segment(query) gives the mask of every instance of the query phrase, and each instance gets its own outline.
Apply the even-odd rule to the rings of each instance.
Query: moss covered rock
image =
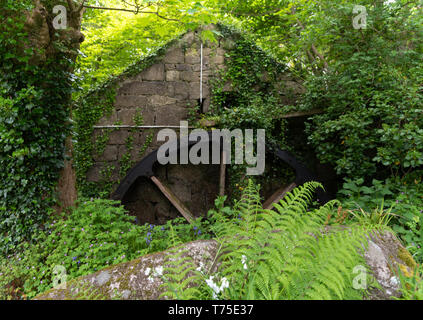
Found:
[[[199,240],[181,245],[175,249],[143,256],[132,261],[114,265],[89,275],[76,278],[66,284],[65,288],[57,287],[35,297],[36,300],[62,300],[85,299],[95,299],[154,300],[159,299],[164,290],[161,286],[163,283],[162,273],[168,256],[177,252],[183,252],[182,257],[191,257],[196,265],[209,269],[215,268],[214,264],[218,249],[218,242],[211,240]]]
[[[405,275],[411,276],[416,265],[416,263],[410,254],[393,233],[386,231],[380,234],[373,235],[369,241],[368,247],[365,256],[366,261],[372,272],[374,277],[380,285],[380,289],[375,289],[371,291],[370,299],[379,300],[391,299],[400,296],[399,287],[400,289],[400,283],[398,275],[399,269]]]
[[[170,250],[144,256],[129,262],[114,265],[90,275],[84,276],[74,279],[67,284],[66,288],[54,288],[34,298],[39,300],[50,299],[58,300],[75,299],[134,299],[141,300],[160,299],[160,295],[164,292],[162,285],[164,280],[161,275],[166,264],[166,258],[176,253],[183,253],[180,258],[188,257],[192,258],[195,265],[213,272],[217,271],[216,258],[219,246],[215,240],[200,240],[187,243]],[[364,254],[365,261],[370,268],[373,277],[379,284],[378,288],[371,289],[369,299],[375,300],[386,299],[391,299],[400,295],[399,288],[398,269],[406,275],[411,275],[416,264],[411,256],[393,233],[386,231],[381,233],[373,234],[369,239],[367,249]]]

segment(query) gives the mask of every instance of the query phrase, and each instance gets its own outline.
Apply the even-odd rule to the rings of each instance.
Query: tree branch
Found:
[[[326,60],[323,56],[316,48],[314,44],[311,44],[311,46],[313,53],[321,59],[323,63],[326,70],[329,68],[328,64]]]
[[[82,1],[78,8],[77,7],[77,11],[78,13],[82,11],[84,7],[84,5],[86,1],[87,0],[82,0]]]
[[[323,62],[324,66],[324,67],[327,71],[329,67],[327,62],[325,58],[323,56],[317,49],[313,43],[311,44],[311,48],[314,54]],[[305,28],[301,21],[296,17],[295,18],[297,23],[300,27],[303,32],[305,29]],[[291,14],[294,15],[295,15],[296,11],[294,6],[291,10]]]
[[[103,10],[110,10],[119,11],[130,12],[136,14],[142,13],[143,14],[153,14],[160,18],[165,20],[179,22],[180,20],[172,18],[168,18],[164,16],[162,16],[159,12],[159,10],[155,11],[139,11],[139,9],[132,9],[120,8],[104,7],[100,7],[85,5],[82,6],[85,8]]]
[[[75,11],[75,7],[73,1],[74,0],[67,0],[68,5],[70,10],[72,11],[70,12],[74,12]]]
[[[181,20],[170,18],[168,18],[160,15],[159,13],[159,9],[158,8],[156,13],[157,17],[158,17],[162,19],[170,21],[174,21],[178,22]]]
[[[137,11],[132,9],[119,8],[103,7],[99,7],[93,6],[85,5],[82,7],[91,9],[106,10],[110,10],[121,11],[135,13],[136,15]]]

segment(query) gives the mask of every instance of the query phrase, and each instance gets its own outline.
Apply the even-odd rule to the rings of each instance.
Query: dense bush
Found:
[[[355,0],[284,1],[283,9],[274,10],[274,2],[265,0],[221,0],[222,6],[238,18],[246,29],[251,30],[257,43],[271,52],[290,67],[290,71],[305,80],[304,84],[307,90],[302,99],[299,109],[307,110],[322,109],[324,113],[312,116],[307,128],[310,144],[316,151],[320,161],[335,166],[339,174],[354,177],[378,175],[385,177],[391,173],[417,167],[423,163],[422,124],[423,98],[422,92],[423,64],[423,20],[421,0],[397,0],[389,1]]]
[[[54,58],[38,64],[33,61],[41,53],[28,42],[28,34],[24,27],[25,21],[25,12],[31,8],[31,1],[0,0],[1,11],[0,16],[0,168],[0,254],[7,253],[15,249],[19,243],[29,238],[46,221],[50,208],[54,203],[54,189],[64,162],[65,141],[70,129],[68,109],[72,82],[69,71],[70,63],[67,57],[68,52],[59,43],[55,43],[60,49]]]
[[[418,9],[397,3],[386,5],[362,1],[368,10],[367,29],[357,30],[352,27],[351,20],[353,4],[328,7],[328,11],[323,12],[331,18],[316,21],[326,32],[325,37],[327,49],[326,58],[332,62],[325,72],[308,77],[307,88],[302,107],[308,109],[320,108],[324,110],[324,114],[314,116],[307,129],[310,144],[314,147],[321,161],[334,165],[338,173],[352,177],[382,175],[386,176],[392,173],[405,172],[412,168],[417,168],[423,164],[423,93],[422,89],[423,67],[423,29],[422,16]]]
[[[355,211],[361,209],[365,212],[370,212],[379,207],[383,211],[387,212],[391,215],[389,225],[400,237],[403,241],[407,248],[417,261],[423,262],[423,186],[421,182],[421,173],[416,172],[402,179],[397,179],[391,178],[384,181],[373,180],[372,185],[366,186],[363,179],[351,180],[347,180],[344,184],[343,188],[339,193],[344,208]]]
[[[36,0],[0,0],[0,238],[0,298],[30,298],[50,288],[64,270],[68,280],[149,253],[164,250],[179,243],[217,236],[225,250],[221,262],[228,266],[221,277],[197,278],[204,282],[198,291],[175,284],[180,298],[195,294],[194,298],[361,298],[365,292],[351,290],[352,266],[364,262],[354,249],[368,230],[390,227],[399,235],[417,261],[423,263],[423,202],[422,171],[417,171],[400,179],[399,175],[421,168],[423,164],[423,19],[421,3],[416,0],[379,1],[359,0],[284,1],[283,9],[274,11],[274,0],[228,0],[212,2],[214,9],[210,11],[201,4],[182,1],[159,4],[162,14],[174,17],[157,23],[158,15],[141,15],[145,19],[88,12],[83,28],[88,39],[77,68],[83,90],[76,93],[71,89],[78,86],[73,72],[77,49],[50,29],[48,50],[38,50],[37,39],[42,31],[25,29],[28,15]],[[52,215],[56,200],[55,189],[60,171],[64,166],[65,140],[71,133],[70,109],[72,92],[76,98],[94,85],[123,70],[133,60],[182,30],[217,20],[216,6],[227,18],[253,30],[257,39],[241,38],[237,45],[226,53],[226,68],[214,84],[210,117],[222,128],[264,128],[270,143],[289,149],[285,120],[275,120],[294,106],[274,107],[281,105],[279,88],[272,85],[287,71],[303,81],[307,90],[295,110],[322,109],[324,113],[312,116],[306,127],[309,141],[321,162],[332,164],[340,175],[349,177],[339,194],[342,202],[337,213],[330,205],[316,210],[306,209],[314,184],[309,184],[289,194],[275,211],[262,211],[257,188],[245,178],[243,166],[231,166],[231,195],[242,199],[233,207],[226,207],[224,196],[216,200],[216,210],[211,210],[207,221],[198,220],[192,226],[180,218],[161,226],[148,225],[138,226],[118,203],[105,200],[83,200],[66,215]],[[112,87],[102,101],[94,97],[74,110],[78,143],[74,159],[82,192],[87,196],[101,193],[82,179],[90,166],[93,148],[100,150],[103,144],[91,145],[92,125],[113,106],[115,91]],[[422,298],[422,265],[401,279],[403,295],[406,299]],[[268,162],[268,172],[257,180],[270,185],[274,180],[291,179],[293,170]],[[329,234],[317,240],[309,234],[317,234],[333,217],[336,223],[346,223],[356,232]],[[355,4],[364,5],[368,12],[366,29],[354,29],[351,22]],[[131,168],[129,139],[123,159],[123,169]],[[56,0],[41,0],[49,15]],[[112,167],[104,170],[104,190],[111,186],[108,176]],[[269,57],[256,43],[275,54],[278,60]],[[139,64],[131,72],[137,73],[147,65]],[[222,34],[229,37],[233,31],[223,27]],[[227,92],[226,84],[231,84],[233,91]]]
[[[294,147],[286,141],[286,121],[279,118],[281,110],[275,106],[281,105],[281,91],[284,96],[292,98],[295,94],[288,88],[282,87],[279,81],[282,75],[291,76],[288,72],[286,65],[279,63],[260,47],[246,34],[240,35],[240,30],[222,25],[218,27],[223,39],[236,39],[236,45],[228,45],[225,55],[225,62],[226,68],[217,72],[211,83],[211,99],[210,112],[204,116],[215,121],[218,128],[223,129],[265,129],[267,146],[276,146],[289,151]],[[293,169],[285,164],[281,164],[276,161],[270,163],[271,159],[266,159],[266,169],[263,175],[254,177],[257,183],[265,184],[290,182],[293,178]],[[241,165],[233,163],[228,169],[230,178],[231,198],[237,198],[241,195],[240,188],[244,188],[248,181],[245,176],[246,164]],[[229,84],[232,90],[226,90]]]

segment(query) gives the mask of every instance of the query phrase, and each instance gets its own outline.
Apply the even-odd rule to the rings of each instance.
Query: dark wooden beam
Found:
[[[274,203],[278,203],[287,193],[291,191],[297,186],[295,182],[294,182],[287,186],[285,186],[277,190],[272,196],[267,199],[263,205],[263,208],[266,209],[272,209]]]
[[[278,117],[283,119],[290,118],[301,117],[310,115],[321,114],[325,111],[321,109],[315,109],[313,110],[305,111],[291,112],[293,113],[284,114]]]
[[[282,115],[277,116],[277,118],[287,119],[288,118],[302,117],[311,115],[320,114],[324,113],[324,110],[320,109],[312,109],[314,110],[302,111],[295,112],[284,114],[280,114]],[[207,127],[213,127],[217,125],[216,121],[212,120],[203,119],[199,121],[202,126]]]
[[[149,177],[153,182],[160,190],[172,204],[181,214],[181,215],[185,217],[188,222],[191,223],[193,222],[194,218],[192,214],[186,207],[169,188],[160,181],[157,177],[153,176]]]
[[[222,151],[221,154],[220,171],[219,190],[219,196],[224,196],[225,192],[225,186],[226,166],[225,161],[226,155],[225,151]]]

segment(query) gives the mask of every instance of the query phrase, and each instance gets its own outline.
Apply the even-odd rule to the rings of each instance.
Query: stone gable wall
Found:
[[[134,117],[141,112],[145,126],[178,126],[181,120],[186,120],[190,108],[199,105],[200,93],[200,42],[195,32],[190,32],[183,37],[178,44],[172,47],[161,60],[134,77],[124,80],[119,84],[113,111],[111,115],[103,117],[96,125],[101,126],[113,125],[117,123],[121,125],[135,125]],[[103,154],[94,154],[95,165],[88,171],[87,180],[97,182],[101,180],[101,169],[111,165],[115,167],[112,178],[116,182],[119,178],[119,161],[127,151],[125,141],[130,134],[134,139],[131,160],[138,161],[150,152],[159,147],[156,137],[157,133],[160,129],[137,129],[136,134],[127,129],[116,129],[111,132]],[[203,50],[203,107],[207,109],[210,104],[210,86],[209,82],[213,71],[224,67],[225,59],[225,51],[221,45],[205,44]],[[154,134],[153,141],[144,154],[140,156],[139,151],[143,146],[147,137],[150,133]],[[102,134],[102,129],[95,129],[93,140],[94,145]]]
[[[121,125],[132,126],[136,125],[135,116],[141,112],[144,126],[179,126],[181,120],[187,120],[190,108],[199,106],[200,98],[201,43],[196,32],[189,32],[177,43],[170,48],[158,62],[136,75],[118,83],[114,107],[111,114],[100,119],[96,126]],[[92,155],[96,164],[87,172],[87,180],[94,182],[108,181],[117,182],[124,178],[120,168],[122,159],[126,159],[130,152],[130,159],[134,164],[161,145],[157,141],[157,134],[161,128],[147,129],[101,129],[95,128],[93,138],[95,148],[100,145],[105,132],[109,131],[104,150]],[[195,216],[205,215],[214,205],[214,201],[218,193],[219,179],[219,165],[184,166],[170,165],[157,168],[156,176],[168,186]],[[140,179],[122,201],[132,216],[137,216],[139,224],[147,223],[162,224],[181,215],[148,179]],[[224,69],[226,60],[225,53],[236,44],[236,39],[220,39],[218,43],[207,43],[203,45],[203,111],[207,111],[210,105],[211,80],[219,70]],[[287,91],[298,91],[297,84],[288,74],[281,74],[278,82],[273,84],[281,93],[281,104],[292,104]],[[147,139],[152,134],[152,142],[144,153],[140,153]],[[127,138],[133,139],[131,151],[127,149]],[[224,91],[231,91],[231,83],[226,83],[223,88]],[[104,171],[110,171],[110,176],[105,178]]]

